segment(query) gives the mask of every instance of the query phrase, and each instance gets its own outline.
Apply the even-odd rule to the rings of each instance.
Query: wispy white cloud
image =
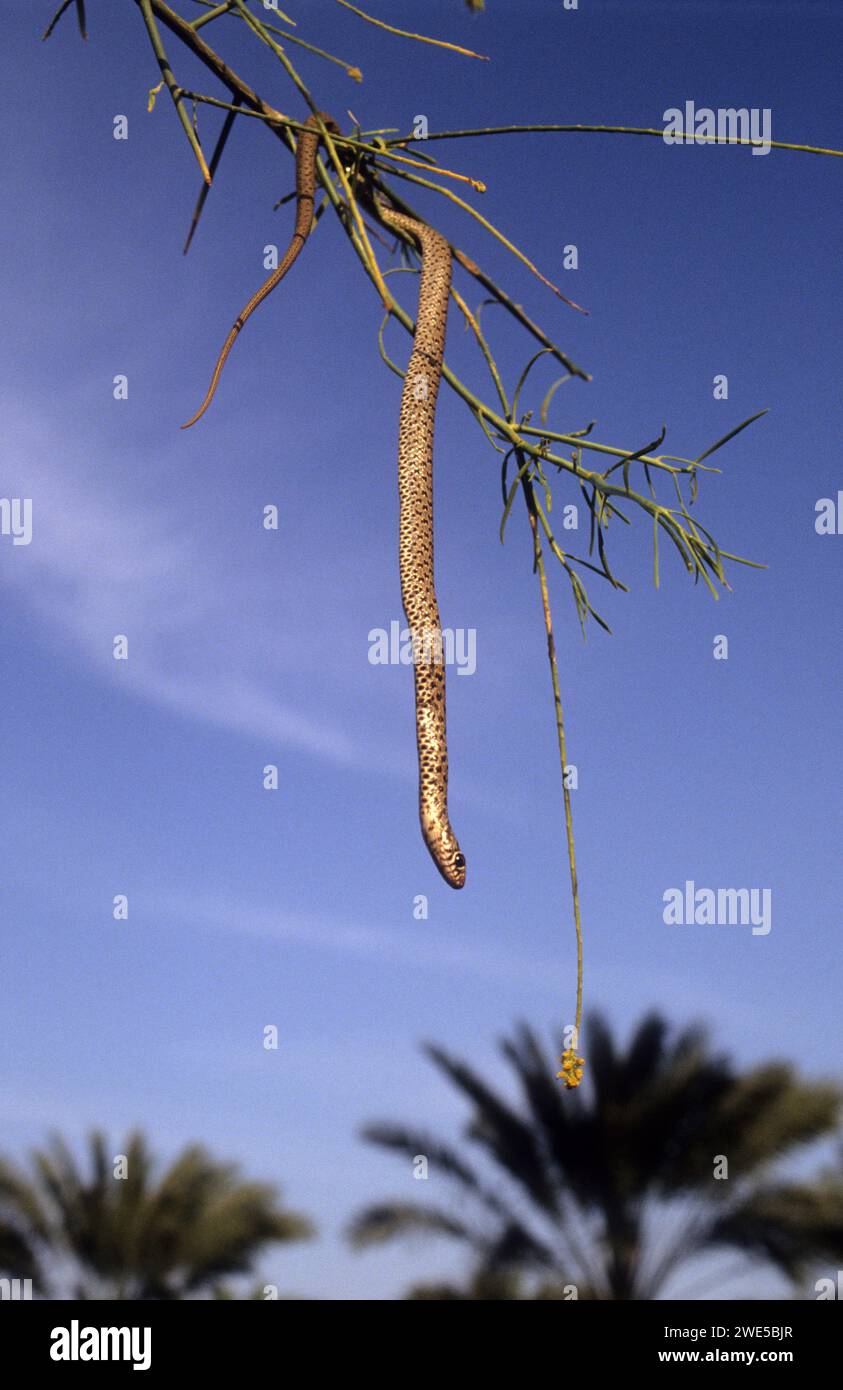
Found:
[[[558,992],[558,966],[494,950],[487,944],[480,949],[440,937],[433,939],[423,934],[429,924],[417,923],[415,933],[333,920],[306,914],[218,900],[207,900],[188,894],[171,893],[149,900],[147,906],[166,920],[195,929],[250,935],[319,951],[331,951],[338,954],[455,975],[528,984],[553,996]]]
[[[276,689],[284,659],[283,633],[267,634],[264,623],[244,624],[242,615],[266,604],[268,579],[250,571],[247,556],[240,571],[220,573],[216,561],[201,547],[199,535],[179,534],[176,510],[161,503],[138,502],[111,477],[108,481],[71,458],[45,425],[22,424],[11,407],[3,410],[4,495],[33,497],[34,535],[29,547],[0,546],[0,572],[7,601],[11,593],[37,616],[49,638],[121,686],[176,713],[268,743],[292,746],[342,765],[367,762],[367,748],[355,734],[334,721],[279,698]],[[129,680],[111,659],[112,639],[118,632],[129,636]]]

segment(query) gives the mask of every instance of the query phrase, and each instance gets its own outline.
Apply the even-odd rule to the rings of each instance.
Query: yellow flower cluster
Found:
[[[582,1079],[585,1064],[583,1058],[578,1056],[572,1046],[561,1055],[561,1069],[557,1074],[557,1078],[564,1081],[566,1088],[571,1089],[577,1087]]]

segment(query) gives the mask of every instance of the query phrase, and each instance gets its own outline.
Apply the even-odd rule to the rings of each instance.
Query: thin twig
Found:
[[[227,114],[219,135],[209,166],[211,178],[215,175],[219,162],[232,129],[237,112],[240,107],[240,100],[236,98]],[[185,256],[188,252],[205,204],[210,187],[209,183],[203,181],[200,190],[183,250]]]
[[[216,20],[232,12],[233,4],[233,0],[224,0],[224,2],[216,5],[210,6],[204,13],[193,20],[188,22],[195,31]],[[206,0],[200,0],[200,3],[206,3]]]
[[[604,124],[550,124],[538,123],[533,124],[500,126],[439,132],[428,131],[424,140],[481,137],[479,136],[528,133],[605,133],[664,138],[666,129]],[[843,150],[771,140],[771,148],[843,158]],[[739,139],[733,140],[716,136],[695,135],[694,139],[703,143],[757,147],[757,142]],[[405,146],[415,140],[414,134],[389,140],[388,145]]]
[[[351,11],[359,17],[375,26],[400,37],[404,37],[452,51],[464,56],[489,62],[488,56],[479,54],[463,47],[448,42],[435,39],[400,29],[375,18],[369,15],[352,4],[347,0],[336,0],[340,5]]]
[[[323,59],[343,68],[347,75],[357,82],[362,82],[363,76],[361,69],[357,66],[308,42],[268,21],[263,20],[266,30],[279,35],[287,41]],[[193,21],[193,26],[198,27],[208,19],[223,13],[229,13],[239,18],[234,6],[234,0],[227,0],[224,4],[217,6],[209,15],[198,21]],[[288,16],[284,15],[281,11],[274,11],[289,24],[296,23]]]
[[[140,8],[157,61],[180,120],[205,182],[210,185],[212,178],[195,130],[186,111],[182,94],[171,68],[156,24],[151,5],[151,0],[139,0]]]
[[[74,0],[63,0],[54,14],[42,36],[42,41],[48,40],[62,16]],[[77,19],[82,40],[88,40],[84,0],[75,0],[77,15]]]
[[[538,529],[536,503],[532,483],[529,476],[523,476],[522,486],[533,539],[535,564],[539,580],[553,695],[562,780],[567,846],[576,939],[577,961],[577,982],[575,1020],[575,1034],[572,1047],[577,1047],[582,1021],[583,981],[583,939],[580,902],[574,840],[571,794],[567,776],[567,762],[566,739],[555,642],[547,581],[540,535]],[[580,1067],[577,1074],[572,1070],[568,1085],[578,1084],[583,1072]]]

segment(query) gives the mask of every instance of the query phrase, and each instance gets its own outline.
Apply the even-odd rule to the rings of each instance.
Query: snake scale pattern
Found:
[[[450,823],[447,804],[448,760],[446,729],[445,669],[441,624],[434,582],[433,520],[433,447],[436,403],[441,379],[451,275],[451,254],[448,242],[430,226],[375,199],[374,207],[386,226],[414,236],[420,247],[422,263],[414,344],[404,381],[399,418],[398,478],[399,490],[399,560],[402,601],[413,644],[416,724],[419,772],[419,816],[424,840],[445,881],[456,889],[464,886],[467,865]],[[312,230],[320,123],[337,135],[340,129],[328,114],[310,115],[296,145],[296,212],[294,232],[281,262],[248,302],[232,326],[216,362],[208,392],[196,414],[181,428],[189,428],[201,418],[213,399],[226,359],[245,322],[290,269]]]

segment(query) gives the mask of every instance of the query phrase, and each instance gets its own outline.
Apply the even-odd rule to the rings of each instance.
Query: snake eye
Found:
[[[454,868],[461,869],[465,868],[466,864],[465,857],[461,853],[457,853],[454,858]]]

